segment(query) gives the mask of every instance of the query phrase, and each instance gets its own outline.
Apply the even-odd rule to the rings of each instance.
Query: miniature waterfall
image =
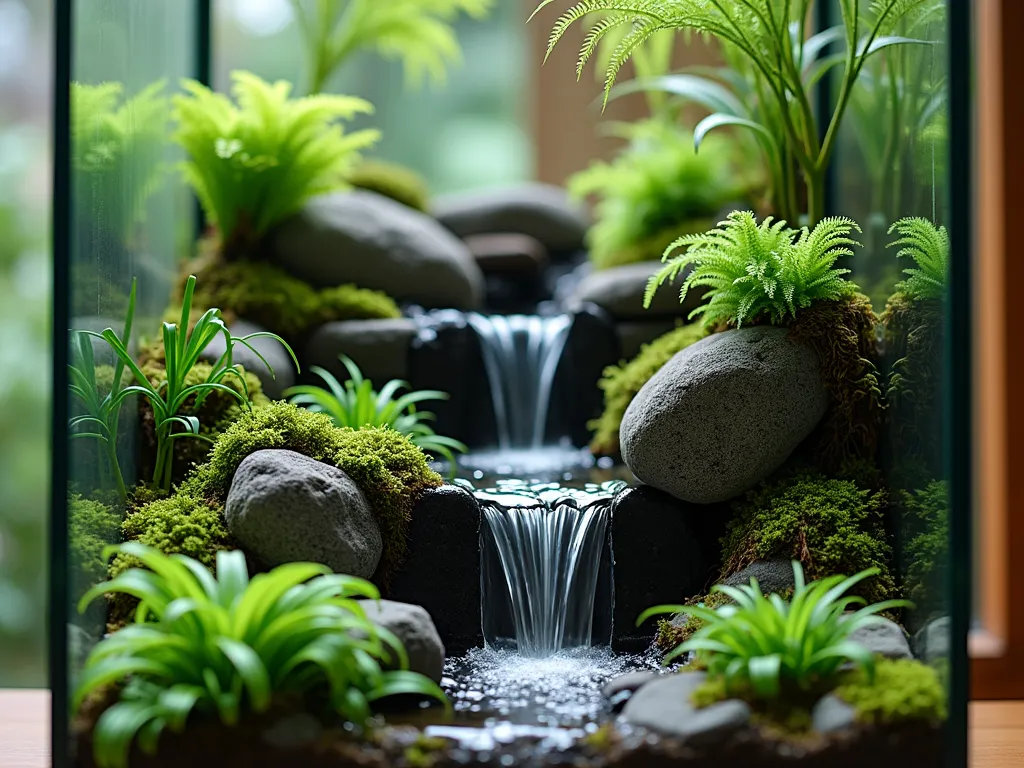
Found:
[[[538,316],[516,315],[487,316],[472,312],[466,319],[480,339],[484,362],[491,390],[493,407],[498,430],[499,446],[502,450],[518,448],[537,448],[543,446],[552,386],[572,321],[569,315]]]
[[[511,480],[497,489],[477,493],[490,541],[482,547],[484,636],[490,646],[499,639],[486,629],[494,623],[487,611],[507,611],[506,624],[514,630],[515,644],[520,656],[546,657],[564,649],[591,645],[603,552],[607,551],[611,501],[621,484],[611,483],[582,490],[563,489],[555,484],[529,487]],[[500,572],[504,579],[487,576]]]

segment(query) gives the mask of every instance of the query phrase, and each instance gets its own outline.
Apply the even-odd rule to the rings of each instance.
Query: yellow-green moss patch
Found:
[[[869,680],[863,672],[850,673],[850,677],[835,690],[835,694],[855,708],[858,721],[867,724],[890,724],[909,721],[940,722],[947,718],[947,697],[938,674],[933,668],[920,662],[906,659],[892,660],[879,658],[876,663],[874,680]]]
[[[402,165],[378,160],[364,160],[347,175],[347,180],[353,187],[373,192],[389,198],[421,212],[427,212],[429,205],[429,191],[425,179],[414,171]]]

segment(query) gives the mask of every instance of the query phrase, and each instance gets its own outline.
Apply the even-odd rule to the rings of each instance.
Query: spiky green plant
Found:
[[[597,268],[656,258],[679,232],[703,230],[714,221],[721,208],[745,192],[733,146],[723,139],[698,154],[693,147],[692,134],[660,119],[650,119],[630,126],[628,147],[610,163],[598,161],[569,179],[568,188],[572,195],[580,199],[596,195],[596,222],[587,235],[591,258]]]
[[[411,391],[398,396],[399,389],[410,388],[407,382],[395,379],[390,381],[378,392],[373,387],[372,381],[366,379],[354,361],[343,354],[340,358],[349,375],[343,386],[328,370],[315,366],[310,369],[327,383],[327,388],[311,385],[301,385],[290,388],[283,393],[294,404],[328,415],[337,426],[358,429],[366,427],[389,427],[408,437],[413,444],[424,450],[440,454],[454,467],[454,452],[467,452],[467,447],[458,440],[436,434],[428,422],[436,418],[433,413],[417,410],[415,404],[432,400],[448,400],[448,393],[434,390]]]
[[[897,233],[901,236],[886,247],[900,247],[896,257],[909,256],[918,266],[902,270],[909,277],[895,286],[895,292],[904,294],[914,300],[935,300],[944,298],[949,266],[950,243],[948,233],[944,226],[937,227],[927,219],[919,217],[899,219],[890,227],[889,234]]]
[[[93,732],[94,756],[99,768],[125,768],[133,742],[146,754],[155,754],[160,736],[166,729],[180,734],[194,715],[219,718],[225,726],[234,727],[246,714],[266,712],[279,694],[303,695],[321,689],[329,693],[329,707],[350,722],[363,726],[370,716],[372,703],[389,696],[409,693],[433,697],[448,705],[443,691],[427,677],[408,671],[408,658],[400,640],[368,619],[358,598],[379,599],[378,589],[363,579],[332,573],[324,565],[292,562],[250,579],[242,551],[217,552],[216,578],[201,563],[180,555],[168,556],[152,548],[131,542],[106,549],[105,558],[116,552],[138,559],[146,568],[132,568],[88,591],[79,603],[80,611],[109,592],[137,597],[136,623],[105,638],[90,652],[72,703],[76,710],[87,696],[124,681],[116,702],[99,717]],[[397,663],[398,670],[382,672],[381,663]]]
[[[124,89],[122,83],[110,82],[94,85],[72,82],[70,89],[70,113],[71,159],[75,170],[74,179],[76,199],[91,218],[127,245],[131,242],[135,229],[145,218],[146,204],[162,182],[166,169],[167,125],[170,114],[169,101],[164,92],[165,82],[161,80],[148,85],[132,96],[122,98]]]
[[[649,306],[658,287],[667,281],[674,281],[685,268],[693,266],[680,288],[680,301],[694,287],[708,287],[704,297],[709,300],[691,312],[690,316],[702,315],[707,327],[723,324],[739,326],[766,314],[771,323],[781,324],[814,301],[842,299],[856,292],[857,286],[845,277],[851,270],[833,267],[839,257],[853,255],[851,246],[859,244],[849,234],[860,229],[854,221],[840,216],[823,219],[812,229],[793,230],[783,221],[774,222],[769,216],[759,224],[751,212],[734,211],[715,229],[702,234],[682,236],[667,248],[663,259],[666,265],[650,279],[645,296],[645,306]],[[686,248],[682,253],[672,255],[679,248]]]
[[[850,577],[835,575],[807,584],[800,563],[793,561],[795,587],[789,602],[777,594],[764,595],[756,579],[740,587],[716,585],[711,592],[725,594],[732,602],[714,609],[700,606],[663,605],[650,608],[638,618],[637,625],[655,615],[685,613],[701,620],[703,624],[691,637],[666,655],[665,663],[693,650],[707,669],[710,679],[723,679],[728,692],[769,701],[793,694],[827,690],[834,686],[845,665],[851,662],[864,671],[869,680],[873,677],[875,660],[873,652],[849,638],[857,631],[884,623],[885,619],[877,615],[883,611],[912,606],[906,601],[893,599],[866,606],[863,598],[843,595],[856,583],[876,573],[878,569],[868,569]],[[864,606],[848,614],[850,607]]]
[[[581,72],[604,38],[619,26],[630,28],[607,61],[605,85],[606,100],[622,66],[644,44],[662,30],[692,30],[711,35],[736,48],[757,71],[767,99],[772,99],[781,118],[781,133],[756,120],[720,112],[707,118],[695,135],[695,142],[715,127],[730,125],[752,130],[764,137],[777,167],[790,157],[800,172],[806,187],[809,225],[815,225],[824,215],[825,176],[853,88],[868,58],[892,45],[920,41],[892,34],[900,20],[933,0],[839,0],[843,23],[821,36],[805,37],[803,30],[813,29],[811,14],[816,4],[806,0],[676,0],[566,0],[569,7],[554,24],[548,46],[549,53],[574,24],[593,14],[600,14],[584,38],[576,71]],[[840,64],[843,68],[836,102],[825,130],[821,131],[813,105],[813,78]],[[843,53],[807,70],[806,63],[815,59],[824,46],[835,43],[846,45]],[[795,178],[788,178],[785,199],[793,203],[798,199]],[[557,1],[541,0],[533,15]]]
[[[384,57],[401,59],[409,82],[418,83],[428,76],[437,83],[445,80],[448,66],[461,58],[461,50],[453,28],[454,21],[462,14],[482,20],[494,5],[493,0],[331,0],[291,0],[310,59],[310,92],[315,94],[323,90],[330,79],[354,53],[364,49],[373,49]]]
[[[250,342],[257,338],[273,338],[284,346],[298,369],[299,364],[290,346],[277,335],[269,332],[259,332],[240,337],[233,336],[222,319],[218,308],[210,308],[198,319],[190,331],[189,326],[196,278],[191,275],[185,287],[179,323],[162,323],[162,338],[166,379],[157,385],[153,384],[128,350],[127,334],[130,330],[135,307],[133,290],[129,306],[124,337],[119,337],[113,329],[107,328],[102,333],[82,332],[105,340],[116,355],[118,373],[126,367],[138,382],[119,390],[116,401],[117,405],[129,394],[136,393],[146,398],[153,408],[156,451],[153,485],[170,492],[174,453],[172,444],[174,440],[189,437],[213,442],[201,433],[199,420],[194,416],[180,414],[187,401],[192,401],[194,410],[198,410],[206,398],[214,391],[223,392],[246,406],[250,405],[244,369],[232,363],[233,349],[236,344],[246,347],[258,357],[274,376],[273,368]],[[207,380],[197,384],[187,384],[188,374],[199,361],[204,351],[219,336],[223,338],[225,350],[212,365]],[[241,393],[223,383],[226,376],[234,376],[241,384]]]
[[[290,99],[291,85],[283,80],[270,84],[250,72],[232,72],[232,89],[237,105],[225,94],[217,93],[196,81],[184,81],[185,94],[174,97],[176,128],[173,138],[185,148],[189,158],[183,165],[185,179],[193,187],[210,222],[217,226],[226,258],[243,257],[269,228],[300,209],[310,197],[346,187],[344,177],[359,159],[359,151],[374,144],[380,138],[377,130],[361,130],[346,135],[337,121],[373,112],[372,104],[356,97],[327,95]]]

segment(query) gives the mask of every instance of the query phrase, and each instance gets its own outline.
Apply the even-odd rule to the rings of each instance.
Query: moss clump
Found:
[[[68,503],[68,531],[69,559],[71,570],[71,600],[76,601],[89,589],[106,579],[108,566],[103,556],[103,548],[121,541],[121,515],[110,507],[100,502],[84,498],[77,494],[71,494]]]
[[[853,672],[835,691],[836,695],[856,709],[858,721],[867,724],[890,724],[909,721],[940,722],[947,718],[947,703],[946,694],[937,672],[929,666],[913,660],[892,660],[879,658],[876,662],[874,679],[870,681],[862,671]]]
[[[353,187],[373,192],[389,198],[421,212],[426,212],[429,207],[429,192],[426,181],[417,173],[404,166],[377,160],[365,160],[355,167],[347,176],[347,180]]]
[[[734,504],[735,518],[730,522],[723,540],[723,579],[758,560],[795,559],[801,563],[809,582],[837,574],[851,575],[876,566],[881,573],[861,581],[854,591],[871,603],[894,597],[896,587],[889,566],[892,552],[885,533],[882,511],[887,501],[884,492],[863,490],[852,481],[829,478],[816,472],[800,471],[790,477],[765,483]]]
[[[384,293],[347,285],[318,290],[274,265],[259,260],[226,262],[211,254],[206,254],[191,264],[183,274],[172,303],[179,306],[186,278],[193,273],[197,278],[193,305],[200,312],[212,307],[220,308],[227,323],[241,317],[288,338],[295,338],[327,322],[356,319],[395,318],[401,314],[395,302]]]
[[[856,294],[849,299],[817,302],[800,312],[790,325],[791,336],[813,348],[818,355],[823,379],[831,398],[831,405],[820,427],[814,456],[819,465],[828,472],[835,472],[852,460],[874,460],[877,452],[881,423],[882,395],[875,363],[878,357],[875,330],[876,319],[868,297]]]
[[[388,428],[366,428],[359,430],[336,427],[326,415],[305,410],[284,402],[274,402],[267,406],[243,413],[218,439],[211,451],[208,462],[197,469],[181,486],[178,492],[224,504],[235,471],[245,458],[258,450],[271,449],[291,450],[339,468],[351,477],[364,492],[381,529],[383,552],[375,579],[385,585],[404,556],[408,527],[414,502],[425,490],[442,484],[441,477],[430,469],[425,454],[401,434]]]
[[[435,764],[449,747],[448,740],[438,737],[429,737],[421,733],[412,744],[405,748],[403,756],[407,764],[412,768],[429,768]]]
[[[934,480],[924,488],[913,492],[902,491],[899,495],[905,542],[902,560],[906,565],[904,586],[907,597],[915,603],[918,616],[927,617],[942,610],[944,592],[948,577],[949,505],[949,494],[947,482]]]
[[[619,451],[619,428],[624,414],[630,403],[643,386],[677,353],[705,337],[707,333],[699,323],[679,327],[645,345],[633,360],[606,367],[598,386],[604,393],[604,410],[600,418],[589,422],[588,428],[594,431],[590,447],[595,454],[616,455]]]

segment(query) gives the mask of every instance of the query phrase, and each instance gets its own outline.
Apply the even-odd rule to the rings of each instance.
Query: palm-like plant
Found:
[[[185,178],[196,192],[211,223],[218,227],[225,256],[232,259],[245,253],[270,227],[299,210],[310,197],[345,187],[344,177],[358,160],[358,152],[379,140],[377,130],[362,130],[346,135],[337,123],[374,110],[369,102],[355,97],[323,95],[290,100],[291,85],[283,80],[270,84],[249,72],[232,72],[233,88],[237,106],[224,94],[217,93],[194,81],[184,82],[185,94],[174,97],[175,117],[179,125],[173,138],[183,146],[189,157],[183,166]]]
[[[943,298],[948,276],[950,243],[948,233],[944,226],[937,227],[928,219],[917,217],[897,220],[890,229],[889,234],[896,232],[901,236],[889,244],[888,247],[900,247],[896,257],[910,256],[918,267],[902,270],[909,277],[895,286],[895,291],[904,294],[913,300],[934,300]]]
[[[868,569],[850,577],[836,575],[806,584],[800,562],[793,561],[795,585],[793,596],[788,603],[779,594],[764,595],[756,579],[740,587],[715,586],[712,591],[726,595],[734,602],[714,609],[698,606],[666,605],[651,607],[638,618],[637,625],[653,616],[668,613],[687,613],[704,622],[691,638],[667,653],[665,663],[693,650],[706,665],[710,676],[723,679],[729,693],[751,695],[760,700],[774,700],[787,693],[807,692],[834,684],[843,666],[850,662],[863,669],[870,679],[874,671],[875,656],[865,647],[849,639],[858,630],[881,624],[886,620],[876,614],[892,609],[912,606],[908,601],[892,600],[866,605],[863,598],[843,595],[856,583],[877,573],[877,569]],[[847,614],[850,607],[864,606]]]
[[[194,409],[198,409],[212,391],[225,392],[244,405],[250,405],[244,373],[241,366],[232,363],[234,345],[240,344],[256,354],[274,376],[274,370],[267,361],[251,344],[252,339],[263,337],[275,339],[284,346],[298,369],[299,364],[290,346],[277,335],[269,332],[259,332],[240,337],[233,336],[216,308],[209,309],[189,328],[196,277],[190,276],[185,287],[179,324],[163,322],[162,335],[166,379],[154,386],[128,350],[128,338],[135,306],[135,292],[131,294],[124,336],[120,338],[113,329],[107,328],[102,333],[82,332],[104,339],[114,351],[117,361],[114,396],[110,407],[118,406],[123,399],[134,392],[148,399],[153,410],[156,441],[156,459],[153,482],[156,487],[169,492],[171,486],[174,440],[184,438],[211,440],[200,433],[200,425],[197,417],[180,415],[184,405],[192,398]],[[186,378],[206,349],[219,336],[223,338],[226,349],[214,363],[206,380],[198,384],[186,385]],[[137,383],[118,390],[120,373],[125,367],[131,372]],[[242,393],[221,382],[228,376],[235,376],[241,383]]]
[[[124,768],[133,741],[146,753],[154,754],[162,731],[182,732],[193,713],[218,717],[225,726],[235,726],[244,714],[267,712],[277,695],[326,691],[332,709],[347,720],[362,726],[369,719],[371,703],[394,694],[411,693],[433,697],[447,704],[445,694],[428,678],[408,671],[408,659],[401,643],[392,633],[368,620],[358,598],[379,599],[379,590],[363,579],[331,573],[325,566],[309,563],[289,563],[250,580],[242,551],[217,552],[216,578],[202,564],[181,555],[168,556],[152,548],[133,542],[107,548],[105,558],[116,552],[139,559],[146,568],[132,568],[90,590],[79,602],[80,611],[107,593],[127,594],[140,600],[134,624],[102,640],[89,655],[72,702],[76,709],[88,695],[126,680],[117,702],[102,713],[93,733],[95,759],[100,768]],[[398,665],[399,670],[381,671],[381,662]]]
[[[459,60],[462,53],[452,25],[461,12],[475,19],[483,18],[493,6],[493,0],[361,0],[314,0],[311,13],[303,0],[291,0],[307,48],[311,56],[310,93],[320,93],[333,74],[358,50],[373,48],[383,56],[402,59],[408,79],[417,83],[427,74],[436,82],[444,82],[448,65]]]
[[[695,140],[716,126],[733,125],[756,131],[772,155],[772,165],[784,172],[786,159],[792,159],[806,184],[809,225],[815,225],[824,215],[825,176],[853,88],[870,56],[893,45],[920,41],[892,34],[900,20],[935,0],[839,0],[843,24],[821,36],[805,37],[803,30],[811,28],[811,14],[815,4],[809,0],[678,0],[577,0],[555,21],[549,41],[549,53],[573,25],[591,14],[598,14],[598,20],[585,35],[578,62],[579,73],[599,48],[603,39],[619,26],[630,28],[608,58],[605,85],[606,99],[624,63],[654,35],[664,30],[690,30],[710,34],[735,48],[757,72],[756,78],[765,99],[773,102],[780,121],[781,133],[756,120],[727,113],[713,114],[695,135]],[[813,80],[839,64],[844,67],[837,99],[825,131],[820,131],[813,105]],[[843,43],[846,51],[813,64],[824,47],[832,43]],[[787,177],[785,199],[793,206],[797,201],[796,179]],[[533,15],[556,1],[542,0]]]
[[[454,452],[465,452],[468,448],[458,440],[436,434],[428,422],[435,418],[434,413],[417,410],[416,404],[427,401],[448,399],[448,393],[434,390],[411,391],[396,397],[400,389],[411,387],[406,381],[392,379],[377,393],[371,381],[365,378],[357,365],[344,354],[340,358],[349,375],[343,386],[328,370],[315,366],[310,369],[325,381],[328,388],[310,385],[301,385],[290,388],[283,393],[292,403],[329,416],[337,426],[358,429],[365,427],[389,427],[407,436],[411,442],[424,450],[438,453],[454,466]]]
[[[681,287],[680,300],[684,299],[690,289],[699,286],[709,288],[703,297],[710,300],[694,310],[690,316],[702,315],[706,325],[729,324],[737,327],[766,313],[773,324],[781,324],[814,301],[839,299],[852,295],[857,286],[844,277],[851,270],[834,268],[837,258],[854,254],[850,247],[859,243],[848,235],[861,230],[856,223],[844,217],[833,217],[822,220],[812,229],[793,230],[783,221],[774,222],[769,216],[759,224],[751,212],[735,211],[717,228],[701,234],[683,236],[670,245],[663,258],[665,266],[649,280],[644,306],[649,306],[658,287],[667,281],[674,281],[684,268],[693,266]],[[676,256],[672,253],[680,248],[687,249]]]

